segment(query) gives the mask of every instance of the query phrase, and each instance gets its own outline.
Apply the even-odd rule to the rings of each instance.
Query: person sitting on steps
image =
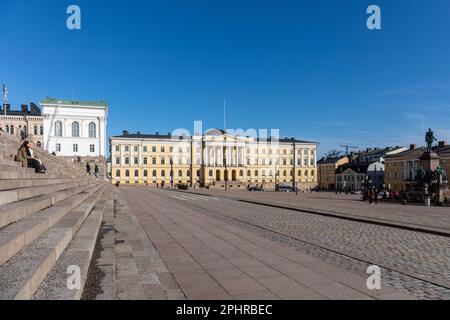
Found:
[[[41,160],[34,156],[34,153],[32,147],[32,143],[28,141],[24,141],[18,151],[18,153],[16,159],[19,162],[21,162],[23,167],[27,167],[34,168],[36,173],[40,173],[44,174],[47,173],[47,170],[43,164]]]

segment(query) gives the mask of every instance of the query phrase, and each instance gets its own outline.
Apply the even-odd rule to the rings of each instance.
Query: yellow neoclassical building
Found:
[[[233,135],[220,130],[209,130],[204,135],[184,136],[153,134],[129,133],[125,130],[122,135],[110,137],[111,159],[111,177],[112,183],[139,185],[164,186],[183,184],[187,184],[192,187],[224,188],[226,183],[228,188],[244,188],[250,185],[263,185],[267,189],[274,188],[276,184],[284,183],[297,186],[301,191],[317,186],[317,169],[316,165],[317,143],[290,138],[278,139],[263,139]]]

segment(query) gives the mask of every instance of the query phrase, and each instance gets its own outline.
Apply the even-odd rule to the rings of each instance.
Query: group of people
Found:
[[[364,191],[363,197],[363,201],[369,200],[369,204],[378,204],[378,197],[380,192],[379,191],[377,188],[373,187],[374,188],[370,188]]]
[[[23,167],[25,167],[34,168],[36,173],[46,174],[47,173],[47,169],[43,163],[34,153],[33,149],[33,145],[32,143],[28,141],[24,141],[20,147],[17,154],[16,159],[16,161],[21,162]]]
[[[95,164],[94,169],[94,175],[97,179],[98,178],[99,170],[99,168],[97,164]],[[87,161],[86,166],[86,173],[87,175],[91,175],[91,167],[89,163]]]

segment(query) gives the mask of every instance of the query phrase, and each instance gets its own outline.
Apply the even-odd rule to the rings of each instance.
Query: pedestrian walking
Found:
[[[86,175],[91,175],[91,168],[89,163],[87,161],[86,166]]]
[[[99,170],[99,168],[97,164],[95,164],[94,169],[94,173],[96,178],[98,178]]]

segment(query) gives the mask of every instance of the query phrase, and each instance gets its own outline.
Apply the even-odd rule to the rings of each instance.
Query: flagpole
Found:
[[[229,175],[227,171],[227,155],[226,136],[226,113],[226,99],[224,99],[224,146],[223,150],[224,158],[223,156],[224,164],[224,171],[225,189],[227,192],[228,188],[228,183]]]
[[[3,105],[4,113],[3,126],[4,132],[7,132],[6,127],[6,106],[8,101],[7,94],[7,89],[5,84],[4,83],[2,87],[3,101],[4,101]]]

